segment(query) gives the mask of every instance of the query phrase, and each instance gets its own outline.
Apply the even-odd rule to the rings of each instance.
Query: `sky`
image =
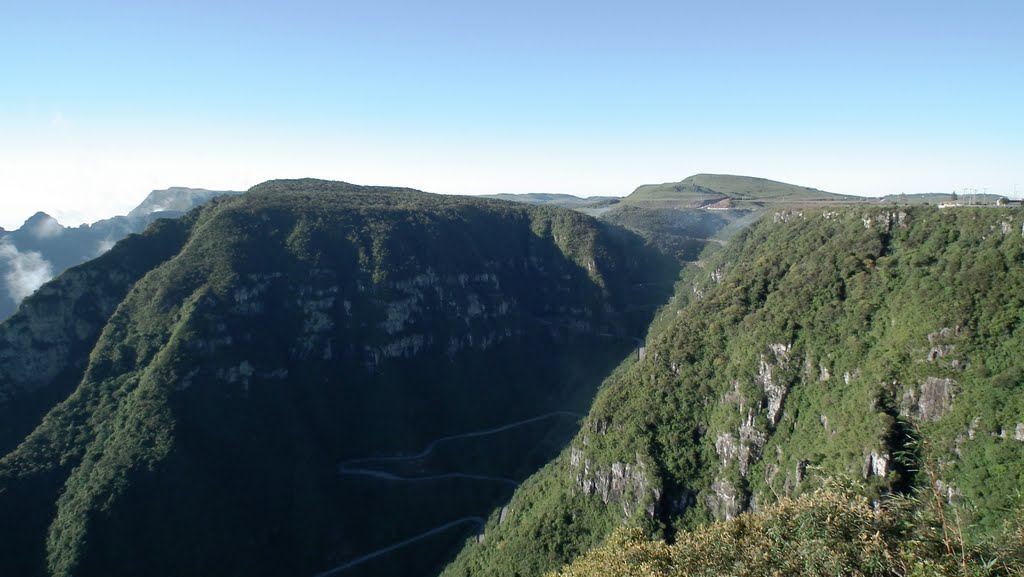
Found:
[[[40,209],[70,226],[128,212],[152,190],[176,186],[242,190],[269,179],[311,177],[464,194],[545,192],[581,195],[625,195],[644,183],[672,182],[702,172],[757,176],[841,193],[871,195],[976,189],[1024,197],[1024,3],[1018,0],[829,2],[820,0],[534,1],[221,1],[0,0],[0,226],[11,230]]]

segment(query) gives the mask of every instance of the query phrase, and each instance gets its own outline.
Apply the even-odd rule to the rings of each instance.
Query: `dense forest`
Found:
[[[940,526],[952,525],[966,551],[986,550],[971,559],[971,571],[998,574],[1021,560],[1020,519],[1024,483],[1024,389],[1022,383],[1024,252],[1020,214],[997,209],[880,209],[836,208],[773,211],[687,272],[674,301],[654,323],[645,360],[625,363],[602,387],[580,433],[558,458],[522,486],[500,516],[492,516],[482,543],[470,543],[445,575],[540,575],[555,569],[608,538],[621,525],[640,531],[619,536],[566,574],[599,574],[595,568],[639,536],[658,539],[640,547],[633,573],[646,575],[647,552],[676,568],[655,574],[691,574],[694,558],[682,555],[695,541],[757,523],[769,525],[788,522],[775,506],[805,508],[837,501],[835,496],[814,497],[821,488],[846,480],[882,514],[896,498],[914,499],[942,510],[913,512],[940,517]],[[767,568],[743,570],[743,548],[702,574],[770,574]],[[901,533],[853,524],[820,545],[825,549],[866,531],[881,531],[890,548]],[[880,522],[911,523],[913,518],[902,504]],[[798,532],[780,532],[781,547],[795,547],[806,537]],[[757,548],[770,546],[754,532],[738,538]],[[1016,543],[1016,550],[998,555],[991,543]],[[863,502],[850,499],[849,514],[857,514]],[[789,560],[814,565],[814,559],[798,555]],[[763,510],[768,517],[747,517],[746,512]],[[875,574],[913,574],[894,570]]]
[[[17,314],[0,326],[0,412],[12,417],[0,441],[0,538],[13,554],[0,556],[0,573],[14,575],[313,575],[399,539],[459,519],[475,519],[507,499],[517,483],[559,451],[604,375],[631,353],[679,267],[646,246],[638,236],[568,210],[302,179],[266,183],[241,196],[219,198],[177,221],[159,221],[144,234],[129,237],[103,257],[72,269],[27,299]],[[466,523],[426,544],[429,548],[403,551],[364,571],[419,575],[435,571],[476,524]],[[523,425],[492,437],[471,437],[430,450],[439,438],[500,427],[514,421]],[[422,459],[401,458],[425,449]]]
[[[699,175],[682,183],[637,189],[637,197],[597,208],[601,219],[564,208],[314,180],[270,181],[242,195],[217,198],[175,220],[164,219],[45,285],[0,326],[0,535],[0,575],[498,575],[1016,575],[1024,562],[1024,294],[1024,216],[1012,209],[877,206],[760,179]]]

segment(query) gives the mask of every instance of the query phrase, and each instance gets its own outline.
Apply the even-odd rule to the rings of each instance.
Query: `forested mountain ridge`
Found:
[[[92,349],[110,317],[134,284],[143,276],[182,248],[191,220],[187,217],[179,221],[163,220],[154,223],[144,234],[131,236],[94,260],[70,269],[29,296],[19,311],[0,324],[0,454],[7,454],[38,424],[41,417],[69,394],[78,385]]]
[[[694,544],[687,531],[752,510],[771,509],[776,500],[808,495],[833,479],[856,479],[859,492],[872,499],[922,490],[924,499],[937,492],[969,546],[999,534],[1019,514],[1024,481],[1024,303],[1024,220],[1017,211],[995,209],[873,208],[851,207],[773,211],[691,271],[673,305],[656,321],[644,360],[625,363],[602,387],[580,432],[558,458],[523,484],[500,514],[491,515],[482,543],[470,543],[443,575],[542,575],[604,541],[619,525],[637,526],[643,535]],[[615,541],[565,574],[590,576],[603,563],[636,557],[624,574],[645,574],[672,555]],[[673,571],[653,574],[700,574],[701,568],[682,559]],[[742,552],[722,550],[717,556],[739,555],[730,573],[743,565]],[[799,536],[782,537],[782,547],[798,547]],[[718,535],[735,534],[741,524],[724,527]]]
[[[42,288],[0,327],[0,354],[6,359],[0,387],[0,412],[29,405],[35,414],[6,429],[0,469],[0,538],[11,553],[0,557],[0,575],[315,575],[413,535],[482,514],[507,498],[516,483],[557,452],[604,375],[630,353],[676,274],[675,264],[647,248],[635,235],[568,210],[313,180],[267,182],[240,196],[216,199],[177,221],[159,221],[142,236],[127,238],[105,257],[67,272]],[[425,574],[435,569],[474,525],[470,523],[348,574]],[[30,369],[42,353],[60,361],[61,370],[40,374]]]

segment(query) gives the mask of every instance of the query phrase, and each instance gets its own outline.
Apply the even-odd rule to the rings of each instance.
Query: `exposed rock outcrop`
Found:
[[[747,417],[738,429],[738,439],[730,433],[723,433],[718,436],[715,443],[715,448],[723,469],[730,466],[734,461],[737,465],[741,476],[746,477],[750,470],[751,466],[761,458],[763,448],[767,441],[767,435],[756,427],[753,410],[748,410]]]
[[[747,504],[745,496],[729,480],[719,478],[712,483],[710,492],[705,495],[704,503],[715,519],[722,520],[732,519],[745,510]]]
[[[768,422],[773,426],[777,424],[779,419],[783,402],[788,392],[788,384],[783,382],[773,376],[773,371],[788,366],[792,344],[773,343],[768,346],[773,355],[774,359],[766,359],[764,355],[760,356],[758,373],[755,377],[755,381],[762,389],[766,398],[766,404],[765,409]]]
[[[883,479],[888,474],[891,457],[888,452],[875,450],[868,454],[865,460],[862,470],[862,476],[866,479],[872,475]]]
[[[653,487],[647,477],[646,468],[640,460],[638,454],[636,463],[615,462],[608,465],[599,465],[586,458],[584,450],[573,447],[570,452],[570,471],[573,476],[575,485],[584,494],[598,496],[605,505],[617,503],[621,504],[624,516],[628,517],[638,512],[641,506],[645,504],[644,513],[649,517],[653,517],[661,492]]]
[[[930,346],[929,351],[926,356],[925,360],[929,362],[934,362],[950,355],[955,350],[955,345],[948,341],[960,337],[961,333],[961,326],[954,327],[945,327],[926,336]]]
[[[887,231],[891,230],[895,226],[902,228],[907,228],[907,213],[903,211],[886,211],[876,214],[864,215],[862,219],[863,224],[866,229],[877,228]]]
[[[902,416],[924,421],[936,421],[949,412],[952,408],[956,393],[954,380],[950,378],[942,378],[929,376],[916,388],[909,388],[904,390],[901,402],[900,412]]]

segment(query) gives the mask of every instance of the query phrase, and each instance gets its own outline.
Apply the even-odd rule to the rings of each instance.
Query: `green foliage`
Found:
[[[856,197],[852,197],[830,193],[811,188],[793,185],[760,178],[729,175],[699,174],[687,178],[680,182],[641,186],[623,201],[627,203],[662,202],[686,202],[696,205],[706,205],[726,199],[761,202],[856,201]]]
[[[754,512],[678,535],[674,544],[650,539],[639,529],[617,529],[603,545],[586,554],[550,577],[594,577],[608,575],[646,577],[717,577],[725,574],[740,577],[780,576],[951,577],[1011,576],[1024,574],[1024,543],[1018,530],[1008,532],[1003,547],[976,546],[947,549],[934,510],[906,499],[891,499],[874,506],[866,499],[844,491],[826,490],[811,493],[794,500],[784,499],[762,511]]]
[[[94,260],[72,269],[25,300],[22,309],[0,326],[0,455],[9,452],[37,425],[48,410],[68,396],[82,378],[87,359],[103,328],[134,282],[181,249],[186,239],[189,218],[177,221],[157,220],[144,234],[131,236]]]
[[[585,211],[609,207],[619,203],[621,199],[617,197],[594,196],[584,198],[567,194],[531,193],[524,194],[503,194],[481,195],[481,198],[486,198],[510,201],[536,205],[554,206]]]
[[[716,574],[1004,575],[1020,558],[1018,517],[1024,485],[1024,444],[1016,438],[1024,422],[1024,296],[1024,242],[1020,215],[1005,209],[851,208],[773,212],[722,246],[715,244],[679,278],[676,259],[690,260],[702,234],[723,232],[716,217],[625,204],[606,213],[613,226],[568,210],[311,180],[266,182],[243,196],[216,200],[176,224],[162,223],[82,271],[98,271],[97,290],[113,284],[117,302],[89,311],[83,303],[98,291],[77,293],[68,307],[96,326],[83,328],[61,312],[60,335],[77,331],[78,345],[59,351],[67,370],[41,384],[14,377],[0,383],[1,402],[23,402],[37,411],[11,426],[0,466],[0,540],[20,554],[0,557],[0,573],[27,575],[206,574],[312,574],[448,521],[493,510],[480,543],[470,541],[445,575],[538,575],[555,570],[604,541],[620,525],[635,528],[579,562],[580,575],[608,565],[629,573],[679,574],[704,568]],[[554,410],[582,410],[605,379],[578,433],[565,425],[519,431],[496,446],[466,442],[416,466],[522,478],[556,457],[510,496],[507,484],[399,485],[339,476],[336,464],[347,459],[414,453],[444,435],[484,429]],[[446,534],[433,551],[423,543],[388,561],[391,567],[435,567],[456,537]],[[42,309],[63,302],[60,278],[51,294],[37,294],[7,327],[29,327]],[[0,348],[6,357],[37,354],[47,342],[11,337]],[[856,493],[819,491],[829,478],[860,478]],[[894,498],[916,492],[939,510]],[[788,200],[786,189],[753,192]],[[650,249],[651,244],[676,252],[671,259]],[[635,358],[638,340],[647,345],[644,359]]]
[[[825,210],[789,210],[770,213],[685,274],[671,305],[657,315],[644,360],[624,366],[605,382],[572,446],[594,472],[632,464],[645,470],[649,500],[604,499],[586,492],[579,466],[543,471],[556,510],[544,514],[586,518],[605,514],[672,539],[679,533],[746,509],[814,491],[826,478],[844,476],[863,479],[865,495],[873,498],[926,486],[918,454],[910,449],[916,431],[931,443],[939,482],[963,521],[965,539],[975,544],[992,538],[1021,506],[1024,443],[1014,439],[1018,423],[1024,423],[1019,351],[1024,349],[1024,316],[1019,287],[1024,286],[1024,245],[1019,214],[1009,210],[868,209],[848,207]],[[486,549],[469,545],[450,569],[456,575],[467,559],[497,575],[516,575],[516,569],[491,560]],[[488,534],[513,535],[516,527],[488,526]],[[507,544],[528,556],[531,543]],[[532,499],[525,485],[514,499]],[[581,549],[567,549],[566,562]]]
[[[338,463],[351,458],[408,454],[445,435],[483,429],[557,410],[584,410],[600,380],[631,350],[666,290],[636,291],[635,285],[664,286],[677,270],[635,235],[565,209],[310,180],[266,182],[242,196],[217,199],[174,224],[163,222],[146,233],[154,242],[123,242],[106,261],[85,266],[115,273],[119,263],[139,262],[136,274],[119,276],[118,301],[101,317],[90,343],[69,353],[68,365],[81,367],[65,397],[53,402],[20,444],[0,459],[0,535],[18,554],[0,556],[0,573],[24,575],[253,575],[316,574],[340,562],[457,518],[484,514],[509,496],[509,484],[467,480],[403,484],[339,475]],[[411,467],[411,473],[459,471],[522,479],[554,456],[576,430],[572,422],[551,422],[512,432],[489,445],[465,443]],[[434,568],[450,551],[411,548],[391,560],[396,567]],[[74,310],[92,293],[62,295]],[[144,257],[134,251],[152,250],[155,242],[166,249]]]
[[[681,262],[696,260],[710,239],[731,222],[745,215],[747,211],[736,211],[726,214],[681,208],[655,208],[625,204],[602,215],[601,219],[637,232],[662,252],[675,258]]]

